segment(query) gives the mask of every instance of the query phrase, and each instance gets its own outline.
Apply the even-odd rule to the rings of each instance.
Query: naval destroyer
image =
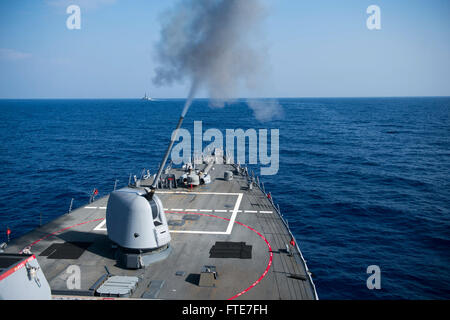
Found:
[[[318,296],[309,271],[298,244],[280,210],[257,176],[247,167],[236,164],[219,149],[198,157],[178,168],[166,163],[177,134],[174,134],[157,173],[152,175],[148,171],[139,178],[130,179],[128,186],[115,190],[108,195],[96,200],[93,196],[88,204],[69,212],[22,236],[0,245],[0,299],[126,299],[209,300],[317,300]],[[176,129],[180,128],[184,118],[182,115]]]
[[[146,92],[144,96],[144,98],[143,96],[141,100],[148,101],[154,101],[154,99],[149,96],[147,96]]]

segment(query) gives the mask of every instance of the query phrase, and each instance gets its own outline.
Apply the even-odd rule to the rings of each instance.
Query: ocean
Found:
[[[203,121],[203,129],[216,128],[223,132],[227,129],[280,129],[280,167],[277,175],[262,177],[266,190],[270,192],[286,218],[311,271],[320,299],[450,299],[450,98],[370,98],[278,99],[284,110],[283,118],[265,123],[258,122],[242,100],[220,109],[210,108],[207,100],[195,100],[182,127],[192,130],[194,121]],[[18,237],[39,226],[40,218],[44,224],[67,212],[73,197],[73,208],[86,204],[92,191],[97,188],[101,197],[112,191],[116,180],[119,187],[127,184],[130,173],[140,175],[143,168],[155,172],[166,148],[183,106],[184,100],[161,100],[153,102],[129,100],[0,100],[0,241],[6,241],[6,227],[11,228],[11,238]],[[366,285],[369,265],[378,265],[381,271],[381,290],[369,290]]]

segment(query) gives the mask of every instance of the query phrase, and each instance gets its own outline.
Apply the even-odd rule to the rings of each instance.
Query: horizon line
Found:
[[[450,95],[419,95],[415,96],[326,96],[322,97],[318,96],[292,97],[255,97],[250,98],[246,97],[226,99],[224,100],[258,100],[271,99],[275,100],[284,99],[360,99],[367,98],[371,99],[382,98],[450,98]],[[142,98],[132,98],[128,97],[116,98],[104,98],[106,97],[98,98],[57,98],[53,97],[35,98],[1,98],[0,96],[0,100],[142,100]],[[159,100],[184,100],[188,99],[184,97],[168,98],[160,97],[162,98],[152,98],[155,103]],[[200,98],[194,98],[194,100],[215,100],[211,98],[198,97]]]

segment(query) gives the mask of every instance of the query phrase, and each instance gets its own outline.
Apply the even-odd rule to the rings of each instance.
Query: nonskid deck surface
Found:
[[[264,193],[256,187],[249,191],[246,176],[235,175],[232,181],[224,181],[224,171],[235,169],[229,164],[216,165],[211,173],[213,180],[211,184],[189,189],[183,188],[158,190],[157,194],[163,203],[172,238],[171,245],[172,251],[166,259],[152,264],[144,269],[128,270],[120,267],[114,257],[115,249],[107,236],[105,217],[108,196],[62,216],[46,225],[10,242],[5,252],[16,253],[30,245],[39,262],[54,294],[69,294],[90,295],[92,286],[106,273],[105,265],[111,274],[121,276],[138,276],[139,283],[131,298],[186,299],[314,299],[315,290],[307,274],[303,259],[297,249],[292,256],[286,252],[286,245],[292,240],[289,232],[273,206]],[[210,251],[217,242],[244,243],[247,249],[251,245],[251,257],[227,256],[211,255]],[[215,287],[199,287],[200,270],[207,265],[216,267],[218,276]],[[72,265],[80,266],[80,289],[68,290],[67,281],[71,274],[67,268]],[[65,242],[66,246],[63,255],[56,249]],[[181,173],[179,169],[171,169],[178,177]]]

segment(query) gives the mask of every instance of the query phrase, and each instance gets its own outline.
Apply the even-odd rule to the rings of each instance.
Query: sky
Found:
[[[259,88],[240,88],[236,98],[265,97],[341,97],[450,96],[450,0],[439,0],[263,0],[267,4],[268,14],[262,30],[266,59],[266,72]],[[145,93],[156,98],[183,98],[188,94],[189,82],[159,88],[152,83],[156,63],[154,56],[164,12],[180,0],[1,0],[0,5],[0,98],[141,98]],[[69,30],[66,26],[67,15],[66,8],[71,4],[78,4],[81,10],[81,30]],[[365,24],[369,15],[365,10],[371,5],[378,5],[381,10],[381,30],[369,30]],[[205,92],[200,92],[198,97],[207,97]]]

